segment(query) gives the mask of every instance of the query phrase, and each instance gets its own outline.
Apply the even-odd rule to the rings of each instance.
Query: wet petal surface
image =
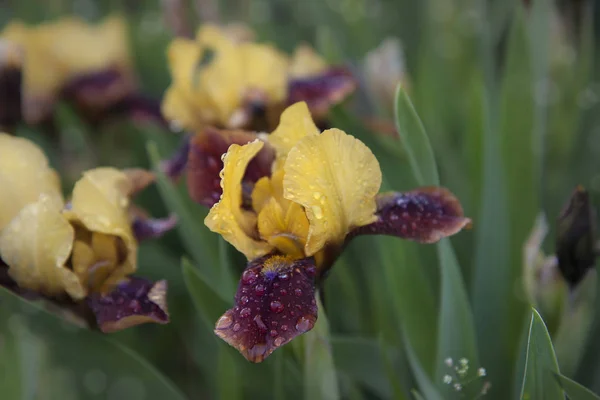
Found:
[[[137,325],[150,322],[165,324],[169,322],[169,316],[166,302],[167,282],[163,280],[156,282],[137,277],[132,277],[116,286],[114,290],[106,294],[93,294],[88,297],[87,303],[95,315],[97,324],[101,331],[106,333],[118,331]]]
[[[423,243],[434,243],[445,237],[453,235],[469,225],[471,221],[469,218],[464,217],[462,207],[457,198],[447,189],[439,187],[422,187],[409,192],[399,193],[395,192],[379,195],[377,201],[377,221],[368,225],[355,229],[350,236],[365,234],[382,234],[395,236]]]
[[[317,307],[315,297],[315,280],[316,268],[311,258],[294,261],[286,257],[269,255],[250,263],[242,275],[235,298],[235,306],[227,311],[216,323],[215,334],[234,347],[251,362],[261,362],[275,350],[290,341],[295,337],[312,329],[317,318]]]

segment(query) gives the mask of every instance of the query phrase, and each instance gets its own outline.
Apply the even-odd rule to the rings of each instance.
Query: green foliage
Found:
[[[205,208],[190,201],[183,181],[173,182],[160,171],[160,162],[176,148],[182,136],[154,126],[125,123],[89,124],[65,103],[57,107],[57,137],[47,135],[43,127],[20,126],[17,133],[40,144],[70,187],[83,168],[103,164],[154,169],[158,182],[135,199],[153,215],[178,214],[177,231],[141,244],[139,274],[169,281],[169,326],[144,325],[111,336],[87,331],[0,288],[0,398],[34,400],[115,398],[150,399],[231,399],[254,398],[299,399],[543,399],[597,400],[600,389],[600,300],[596,288],[600,274],[591,275],[565,299],[557,329],[548,331],[540,315],[529,307],[522,279],[524,246],[539,211],[547,214],[551,232],[542,248],[547,256],[554,252],[554,224],[561,206],[578,183],[587,187],[594,205],[600,204],[600,128],[597,51],[592,9],[585,9],[580,19],[564,21],[571,13],[559,13],[554,0],[533,0],[527,9],[521,1],[433,0],[417,2],[409,0],[255,1],[228,0],[218,2],[223,21],[242,20],[255,27],[259,39],[273,42],[290,52],[301,40],[311,42],[330,62],[350,62],[359,75],[363,56],[388,36],[399,36],[405,48],[407,83],[398,89],[393,106],[397,136],[381,134],[363,122],[366,117],[380,117],[360,86],[354,100],[331,110],[327,124],[344,130],[366,143],[378,158],[383,174],[382,190],[402,191],[425,185],[442,185],[456,194],[473,223],[472,229],[435,245],[421,245],[387,237],[359,237],[349,244],[324,283],[316,328],[280,348],[262,364],[251,364],[213,333],[215,321],[233,304],[233,295],[246,261],[227,243],[204,227]],[[13,16],[33,23],[75,12],[93,20],[116,10],[127,14],[135,64],[143,90],[160,98],[169,83],[166,48],[172,36],[160,11],[160,2],[111,1],[58,1],[8,0],[0,4],[0,29]],[[456,390],[458,361],[465,358],[470,368]],[[191,24],[199,22],[194,6],[205,2],[190,1],[186,13]],[[443,382],[449,373],[453,384]]]

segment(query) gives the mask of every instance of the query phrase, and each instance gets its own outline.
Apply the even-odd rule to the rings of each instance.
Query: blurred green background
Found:
[[[184,186],[162,179],[137,199],[155,216],[175,212],[182,218],[178,229],[159,239],[140,245],[139,275],[169,280],[170,325],[145,325],[112,335],[86,331],[3,292],[0,298],[0,399],[141,399],[342,398],[346,399],[477,398],[486,382],[492,383],[484,399],[520,398],[531,311],[523,283],[523,248],[539,212],[547,216],[551,230],[542,247],[548,255],[554,252],[555,219],[577,184],[586,186],[595,205],[600,204],[600,87],[597,48],[599,7],[594,1],[444,0],[192,0],[183,2],[188,26],[194,31],[204,20],[243,21],[256,30],[259,40],[271,42],[290,53],[300,41],[311,43],[329,62],[349,65],[363,83],[349,102],[331,111],[330,124],[358,137],[373,149],[383,169],[385,190],[408,190],[426,182],[415,180],[406,151],[421,129],[406,103],[399,102],[400,127],[407,126],[408,141],[376,132],[363,121],[372,116],[393,123],[392,100],[374,97],[364,73],[364,56],[388,37],[399,37],[404,52],[406,88],[432,145],[442,185],[452,190],[461,200],[474,228],[451,239],[456,259],[446,241],[438,246],[408,243],[395,238],[372,237],[355,240],[336,264],[325,284],[325,308],[320,311],[318,328],[279,350],[259,366],[251,364],[211,333],[215,320],[233,302],[233,289],[246,261],[202,225],[206,210],[188,200]],[[20,125],[17,133],[42,145],[69,188],[83,169],[99,165],[155,167],[176,148],[182,136],[151,125],[135,125],[125,120],[90,126],[63,103],[56,110],[60,137],[48,137],[42,129]],[[169,1],[129,0],[0,0],[0,29],[12,18],[37,23],[76,13],[94,22],[113,12],[127,16],[131,48],[143,91],[160,98],[170,81],[165,51],[174,33],[163,12]],[[600,308],[595,293],[596,275],[591,273],[578,292],[565,299],[566,309],[553,326],[544,312],[562,373],[600,394]],[[472,380],[459,392],[443,382],[447,359],[468,358]],[[476,378],[478,367],[485,368],[487,376]],[[398,82],[389,81],[390,92]]]

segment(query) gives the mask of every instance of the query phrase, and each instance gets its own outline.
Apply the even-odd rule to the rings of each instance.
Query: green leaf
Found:
[[[415,352],[406,334],[404,337],[404,342],[407,352],[409,362],[414,375],[419,387],[420,391],[427,400],[443,400],[443,398],[437,389],[435,384],[431,380],[427,373],[423,369]]]
[[[542,319],[538,312],[532,308],[532,315],[528,341],[526,363],[522,389],[520,398],[526,400],[530,399],[559,400],[564,400],[564,396],[560,386],[554,377],[552,373],[559,373],[558,363],[555,355],[550,336]]]
[[[600,396],[597,395],[588,389],[578,383],[567,377],[563,375],[559,374],[554,374],[555,377],[563,389],[570,400],[600,400]]]
[[[438,337],[437,358],[437,368],[435,378],[438,385],[438,390],[445,394],[445,398],[450,398],[458,395],[456,391],[450,390],[449,385],[443,383],[443,377],[447,372],[448,368],[444,359],[451,358],[457,360],[465,357],[471,365],[478,365],[478,361],[475,332],[472,314],[457,260],[448,239],[444,239],[437,245],[442,279],[439,321],[440,333]]]
[[[412,170],[419,185],[439,185],[439,178],[433,151],[422,122],[404,89],[398,85],[395,101],[395,119],[396,127],[399,133],[408,156]]]
[[[243,398],[242,383],[242,378],[238,362],[240,356],[234,349],[225,343],[219,340],[218,358],[217,367],[217,390],[219,399],[230,399],[234,400]]]
[[[38,340],[42,340],[48,351],[47,368],[39,372],[53,385],[59,378],[58,374],[60,370],[60,381],[65,380],[72,385],[69,388],[70,398],[105,399],[107,390],[117,391],[130,399],[138,399],[150,395],[154,398],[181,400],[186,398],[176,386],[144,359],[130,349],[105,335],[77,327],[46,311],[39,303],[29,302],[0,287],[0,299],[3,310],[12,310],[13,315],[7,321],[3,321],[2,325],[14,318],[20,318],[20,323]],[[21,384],[30,385],[31,381],[24,380]],[[24,379],[32,379],[32,375],[20,377]],[[26,357],[21,358],[21,362],[26,361]],[[46,374],[53,373],[52,378]],[[3,317],[9,314],[3,312]],[[30,364],[21,364],[22,367]],[[31,373],[28,367],[27,374]]]
[[[363,385],[381,398],[390,398],[392,395],[392,389],[384,371],[384,361],[381,357],[379,344],[375,341],[358,337],[334,336],[331,339],[331,345],[336,366],[339,372],[344,373],[354,381]]]
[[[322,305],[320,300],[317,295],[319,314],[316,324],[313,329],[303,335],[304,341],[304,399],[311,399],[335,400],[340,398],[338,386],[337,378],[329,336],[329,325]]]
[[[213,234],[204,226],[203,221],[207,211],[190,200],[187,194],[177,189],[165,174],[160,170],[159,165],[161,159],[156,144],[150,142],[147,146],[148,154],[153,165],[157,178],[157,184],[160,194],[170,210],[178,216],[177,231],[187,251],[199,267],[198,271],[216,292],[225,297],[230,294],[231,282],[222,279],[222,272],[218,254],[218,236]]]
[[[185,257],[182,261],[182,272],[186,286],[197,310],[200,314],[203,321],[209,326],[211,330],[218,319],[231,305],[233,301],[233,297],[227,298],[226,296],[222,296],[214,290],[204,277],[200,274],[198,268],[195,268]]]
[[[442,381],[445,367],[444,360],[449,357],[458,359],[464,357],[474,364],[478,363],[473,317],[459,266],[449,240],[446,239],[437,244],[440,265],[441,283],[440,311],[438,319],[437,356],[435,379],[439,382],[438,387],[443,390],[447,388]],[[408,155],[415,177],[420,185],[434,185],[439,186],[439,178],[437,174],[437,168],[431,145],[423,126],[409,98],[403,90],[399,87],[396,98],[396,123]]]

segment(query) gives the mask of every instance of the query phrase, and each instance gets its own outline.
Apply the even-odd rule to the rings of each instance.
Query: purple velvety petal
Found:
[[[433,243],[438,241],[442,238],[455,234],[472,223],[469,218],[464,217],[462,207],[457,198],[447,189],[439,187],[422,187],[409,192],[402,193],[394,192],[379,195],[377,201],[377,221],[368,225],[357,228],[351,232],[350,237],[363,234],[382,234],[395,236],[423,243]]]
[[[176,179],[180,177],[183,173],[186,168],[188,162],[188,158],[190,147],[191,135],[186,135],[182,140],[179,146],[171,156],[171,157],[161,162],[160,169],[168,176],[172,179]]]
[[[67,100],[73,102],[76,107],[90,118],[96,118],[110,108],[135,91],[135,87],[132,77],[128,76],[116,68],[107,68],[109,69],[84,74],[71,78],[63,88],[62,93],[63,97]]]
[[[218,202],[222,193],[220,172],[223,168],[221,157],[228,149],[231,144],[243,145],[257,139],[256,133],[239,130],[220,130],[212,128],[207,128],[194,137],[191,141],[187,166],[187,184],[190,197],[195,201],[208,207]],[[271,165],[274,159],[274,151],[266,142],[264,147],[248,165],[243,182],[252,184],[262,177],[270,175]]]
[[[166,304],[167,282],[163,280],[156,282],[137,277],[131,277],[117,286],[109,293],[103,294],[96,293],[88,296],[87,303],[95,315],[97,324],[101,331],[107,333],[118,331],[137,325],[150,322],[165,324],[169,322],[169,317]]]
[[[107,112],[108,116],[123,116],[131,120],[136,123],[142,124],[147,123],[153,123],[167,128],[169,125],[162,115],[160,105],[160,100],[142,93],[134,92],[128,95],[113,105]]]
[[[0,65],[0,129],[3,130],[11,131],[16,124],[22,121],[22,94],[21,90],[22,80],[22,72],[20,67],[9,65]]]
[[[175,214],[171,214],[169,217],[160,219],[146,218],[139,216],[134,217],[132,224],[132,228],[135,236],[138,241],[149,239],[158,238],[175,227],[177,225],[178,219]]]
[[[342,101],[356,89],[356,81],[348,69],[341,67],[331,67],[321,74],[311,77],[291,80],[288,85],[288,95],[287,104],[293,104],[300,101],[305,101],[308,105],[314,118],[318,119],[324,117],[332,106]]]
[[[561,212],[557,221],[556,254],[560,272],[572,289],[586,276],[587,272],[595,266],[597,254],[596,249],[596,212],[590,201],[589,194],[583,187],[579,186],[575,190]]]
[[[315,297],[315,280],[316,268],[312,257],[296,261],[280,256],[268,255],[250,263],[242,275],[235,298],[235,306],[227,311],[216,323],[215,334],[234,347],[247,359],[252,362],[261,362],[275,350],[290,341],[295,337],[312,329],[317,319],[317,307]]]

